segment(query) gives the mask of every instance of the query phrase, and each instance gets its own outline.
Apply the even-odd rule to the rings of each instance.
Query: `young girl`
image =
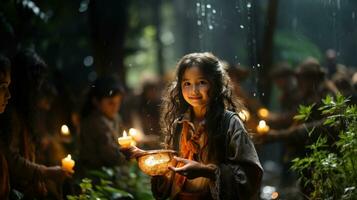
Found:
[[[201,199],[244,200],[257,198],[263,171],[255,149],[242,123],[235,113],[241,109],[232,93],[227,76],[224,71],[218,58],[210,53],[193,53],[185,56],[180,60],[177,66],[176,79],[170,86],[163,100],[161,124],[166,135],[165,144],[166,148],[177,150],[178,154],[170,172],[162,176],[152,177],[152,192],[156,199]]]

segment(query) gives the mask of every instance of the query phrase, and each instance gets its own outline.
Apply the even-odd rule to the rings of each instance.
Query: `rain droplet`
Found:
[[[256,93],[253,93],[254,98],[256,95]]]
[[[355,12],[352,12],[352,19],[355,19]]]
[[[253,64],[252,68],[254,69],[255,67]]]
[[[249,3],[251,2],[247,3],[247,8],[251,8],[251,3]]]
[[[201,26],[202,24],[201,20],[198,20],[197,23],[198,26]]]
[[[243,29],[244,29],[244,25],[240,25],[240,28]]]
[[[84,66],[88,67],[92,65],[93,65],[94,60],[92,56],[86,56],[83,61]]]
[[[33,12],[37,15],[38,15],[40,10],[37,6],[33,8]]]
[[[209,25],[209,29],[212,30],[213,28],[213,26],[211,25]]]
[[[196,6],[199,7],[200,5],[200,3],[196,3]]]
[[[201,12],[203,13],[200,15],[205,16],[205,12]]]
[[[265,96],[265,93],[262,93],[262,96]]]
[[[258,69],[260,66],[260,64],[257,64]]]
[[[214,8],[212,11],[213,14],[216,14],[216,10]]]
[[[205,6],[209,9],[212,7],[210,6],[212,5],[208,4]]]

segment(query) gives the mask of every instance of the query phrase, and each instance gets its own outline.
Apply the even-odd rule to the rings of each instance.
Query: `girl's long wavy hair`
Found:
[[[240,111],[243,107],[238,98],[234,94],[231,85],[230,80],[218,58],[211,53],[204,52],[206,53],[193,53],[186,55],[178,62],[176,72],[176,79],[168,87],[162,100],[160,122],[162,131],[165,136],[165,143],[166,147],[170,147],[170,142],[173,137],[174,132],[176,131],[175,120],[179,118],[189,109],[191,109],[190,105],[185,101],[182,93],[181,84],[184,72],[189,68],[194,66],[199,68],[209,82],[210,83],[209,100],[205,117],[206,123],[206,128],[208,135],[208,141],[209,155],[213,155],[215,159],[219,159],[220,155],[219,146],[223,144],[221,134],[225,134],[220,132],[222,118],[225,110],[230,110],[234,112]]]

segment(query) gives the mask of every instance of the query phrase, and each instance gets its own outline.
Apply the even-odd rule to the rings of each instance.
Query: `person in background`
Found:
[[[9,100],[11,97],[9,90],[9,86],[11,81],[10,72],[10,60],[4,56],[0,55],[0,115],[4,112]],[[3,148],[7,145],[3,144],[3,140],[0,140],[0,199],[8,200],[10,191],[10,186],[9,169],[5,153],[7,151]],[[4,136],[2,132],[3,130],[1,126],[0,133],[0,137]]]
[[[2,121],[2,141],[5,146],[7,163],[9,168],[10,177],[11,191],[17,191],[23,194],[25,198],[49,198],[62,199],[61,185],[65,178],[71,177],[71,173],[67,172],[59,166],[47,167],[43,165],[36,164],[35,153],[35,143],[41,138],[37,133],[33,117],[36,112],[34,99],[37,98],[38,91],[44,79],[44,73],[47,66],[44,62],[34,51],[28,50],[22,50],[17,53],[12,62],[11,78],[12,82],[11,92],[12,96],[11,101]]]
[[[117,139],[121,135],[123,130],[120,117],[118,113],[121,105],[122,99],[124,95],[124,90],[122,85],[116,76],[105,76],[97,79],[91,87],[86,101],[82,111],[82,115],[79,141],[80,147],[80,159],[82,170],[85,174],[87,170],[99,170],[103,167],[114,167],[119,165],[123,162],[123,158],[120,152]]]

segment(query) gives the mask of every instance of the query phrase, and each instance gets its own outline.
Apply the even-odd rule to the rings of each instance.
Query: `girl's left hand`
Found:
[[[196,161],[191,160],[178,157],[174,157],[174,158],[177,162],[181,162],[185,164],[184,166],[176,168],[176,167],[169,166],[169,169],[175,172],[187,177],[189,179],[194,179],[200,177],[204,177],[212,179],[215,179],[215,171],[217,168],[215,165],[211,164],[207,165],[200,163]]]

